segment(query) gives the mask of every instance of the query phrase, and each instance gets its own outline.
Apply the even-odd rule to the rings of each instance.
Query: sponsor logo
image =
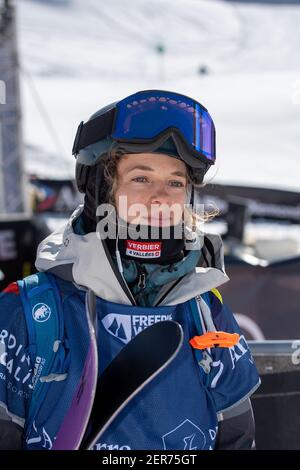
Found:
[[[40,377],[42,373],[42,371],[46,362],[46,359],[39,356],[37,356],[35,361],[33,373],[32,383],[32,387],[34,388]]]
[[[234,346],[228,348],[228,352],[230,357],[229,363],[227,358],[225,362],[219,360],[211,362],[211,366],[214,370],[214,376],[211,382],[211,389],[216,388],[220,378],[224,372],[228,373],[228,366],[232,365],[231,366],[231,371],[234,371],[239,360],[245,356],[250,363],[254,363],[245,338],[243,335],[241,335],[238,343]]]
[[[49,319],[51,314],[51,310],[49,306],[47,304],[41,303],[39,303],[35,305],[32,310],[32,314],[35,321],[40,322],[45,322]]]
[[[141,258],[157,258],[161,256],[161,242],[138,242],[130,240],[126,240],[126,254],[134,257]]]
[[[149,326],[153,324],[157,323],[161,321],[172,320],[172,314],[150,315],[123,315],[115,313],[109,313],[102,319],[102,323],[107,332],[121,341],[126,344],[134,337],[143,330]]]
[[[52,440],[48,433],[47,432],[44,427],[41,427],[41,429],[38,429],[35,421],[33,421],[32,429],[29,438],[25,442],[29,445],[34,445],[39,444],[38,448],[39,447],[41,447],[46,449],[51,450],[51,449],[53,445]]]
[[[117,338],[121,341],[126,344],[130,341],[132,336],[131,317],[126,315],[121,315],[112,313],[107,315],[102,319],[102,323],[104,327],[109,333]]]
[[[198,363],[207,375],[211,370],[211,369],[213,361],[212,357],[210,356],[206,350],[204,350],[202,354],[202,361],[201,359]]]
[[[127,445],[112,444],[102,443],[98,443],[93,446],[93,450],[131,450],[131,447]]]
[[[223,373],[224,369],[224,363],[220,360],[212,362],[211,366],[216,369],[214,377],[211,382],[211,389],[216,388],[218,382]]]
[[[201,450],[205,447],[206,443],[206,438],[204,433],[201,429],[188,419],[187,419],[179,425],[163,436],[162,437],[163,445],[165,450],[175,448],[186,450]]]
[[[229,347],[229,351],[232,363],[232,369],[235,369],[237,363],[244,355],[248,354],[252,360],[249,349],[245,338],[244,335],[241,335],[238,343],[234,346],[230,348]]]
[[[23,384],[26,384],[32,390],[31,378],[32,380],[32,372],[30,358],[27,349],[22,344],[18,343],[17,338],[7,330],[3,329],[0,333],[0,380],[7,380],[11,379],[13,382],[13,391],[17,393],[23,388]]]

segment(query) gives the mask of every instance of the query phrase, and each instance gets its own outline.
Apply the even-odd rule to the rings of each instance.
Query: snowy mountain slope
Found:
[[[182,92],[198,99],[208,108],[216,123],[219,166],[212,174],[217,172],[216,181],[300,189],[300,56],[298,52],[300,41],[300,5],[278,5],[208,0],[132,0],[125,2],[118,0],[70,0],[57,1],[18,0],[18,23],[21,65],[26,72],[21,75],[24,121],[24,136],[27,146],[27,170],[60,177],[73,174],[74,164],[70,152],[77,125],[100,107],[139,89],[160,88]],[[39,94],[55,130],[55,136],[50,132],[41,116],[31,90],[32,83]],[[205,65],[210,73],[204,76],[198,73],[200,65]],[[165,54],[159,56],[156,51],[159,45],[165,46]],[[42,154],[39,161],[37,156],[40,149]]]

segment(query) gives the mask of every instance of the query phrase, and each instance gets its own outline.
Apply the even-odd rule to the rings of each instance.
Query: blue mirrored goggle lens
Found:
[[[153,139],[161,133],[169,128],[176,128],[188,145],[205,157],[213,163],[215,160],[215,130],[213,122],[208,112],[200,104],[193,100],[180,94],[165,92],[151,91],[153,92],[140,92],[130,96],[119,102],[116,106],[117,110],[112,137],[117,140],[129,141],[133,142]]]

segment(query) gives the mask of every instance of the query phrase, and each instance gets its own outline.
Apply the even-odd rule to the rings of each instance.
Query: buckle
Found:
[[[230,333],[219,331],[214,332],[208,332],[200,336],[196,336],[192,338],[189,342],[192,347],[196,349],[200,349],[201,350],[214,347],[218,347],[229,348],[237,344],[239,340],[240,335],[236,333]]]

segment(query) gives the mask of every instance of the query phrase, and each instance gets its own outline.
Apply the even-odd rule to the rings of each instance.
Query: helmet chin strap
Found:
[[[195,194],[194,189],[194,185],[190,185],[192,186],[191,190],[190,203],[192,207],[192,210],[194,210],[194,198]]]
[[[190,183],[188,183],[187,192],[186,201],[188,205],[192,207],[192,210],[194,210],[195,196],[194,185]]]
[[[123,278],[123,266],[121,257],[118,246],[119,234],[120,220],[118,214],[117,216],[117,232],[115,249],[115,253],[118,267],[119,271]]]

